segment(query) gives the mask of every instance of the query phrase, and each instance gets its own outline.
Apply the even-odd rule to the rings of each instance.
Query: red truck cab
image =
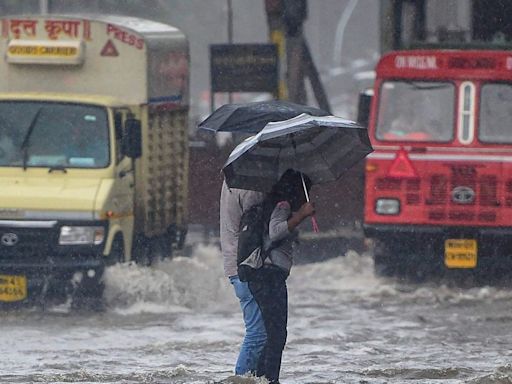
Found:
[[[488,270],[489,268],[506,270],[512,268],[512,166],[512,52],[484,50],[436,50],[395,51],[384,55],[378,63],[368,126],[374,152],[367,158],[365,176],[365,191],[364,228],[366,236],[376,240],[375,257],[376,272],[385,275],[400,274],[421,275],[431,271],[454,269]]]

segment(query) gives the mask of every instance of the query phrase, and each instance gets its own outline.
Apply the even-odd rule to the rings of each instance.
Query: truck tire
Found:
[[[373,260],[374,260],[374,272],[376,276],[383,277],[394,277],[398,275],[400,270],[399,262],[399,258],[391,246],[390,246],[385,242],[381,240],[376,240],[375,244]]]
[[[106,267],[111,266],[124,261],[124,244],[122,236],[116,236],[112,244],[110,253],[104,260],[104,265],[93,270],[82,271],[82,278],[74,289],[72,295],[72,308],[77,309],[84,309],[101,310],[103,307],[103,294],[105,287],[103,279],[104,272]]]
[[[172,246],[172,239],[168,234],[157,237],[152,243],[151,249],[153,254],[153,259],[163,260],[167,258],[172,258],[173,249]]]
[[[138,264],[142,266],[150,266],[153,261],[153,253],[151,245],[150,240],[144,236],[140,235],[134,239],[132,250],[132,257],[134,261]]]
[[[105,264],[106,266],[110,266],[114,265],[118,263],[122,263],[125,259],[124,250],[124,245],[123,238],[120,236],[116,236],[113,241],[111,248],[110,253],[106,258],[105,260]]]
[[[103,265],[103,267],[99,267],[93,270],[87,270],[82,272],[82,278],[75,287],[72,293],[72,301],[71,305],[73,309],[102,310],[103,308],[103,294],[105,287],[103,280],[103,276],[105,268]]]

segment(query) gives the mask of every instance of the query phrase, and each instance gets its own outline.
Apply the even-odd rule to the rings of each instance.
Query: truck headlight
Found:
[[[104,227],[96,226],[63,226],[60,231],[59,242],[60,245],[83,245],[92,244],[97,245],[102,243],[104,239],[105,232]]]
[[[380,198],[382,199],[377,199],[376,203],[375,208],[376,213],[383,215],[395,215],[399,214],[400,210],[400,204],[399,200],[395,199],[385,198]]]

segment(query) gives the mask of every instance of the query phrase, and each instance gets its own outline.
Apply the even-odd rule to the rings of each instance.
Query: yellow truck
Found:
[[[1,18],[0,65],[0,302],[25,302],[63,285],[82,297],[101,297],[103,285],[102,277],[105,266],[129,260],[148,262],[156,255],[165,256],[184,243],[187,225],[188,164],[189,54],[187,39],[181,31],[171,26],[147,20],[120,16],[38,15]]]

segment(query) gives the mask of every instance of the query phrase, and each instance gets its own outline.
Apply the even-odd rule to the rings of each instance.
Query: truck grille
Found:
[[[378,178],[376,181],[376,189],[379,191],[400,191],[402,183],[402,179],[392,178]]]
[[[401,191],[405,186],[406,196],[405,203],[408,205],[421,205],[420,191],[421,183],[420,179],[410,179],[404,180],[396,178],[385,178],[377,178],[375,186],[377,190],[382,192],[391,191]]]
[[[427,179],[403,179],[384,177],[376,179],[375,189],[380,192],[400,193],[402,204],[409,206],[420,206],[424,203],[428,208],[425,213],[429,221],[440,222],[448,220],[457,223],[473,223],[477,222],[493,223],[498,220],[497,213],[494,209],[500,206],[500,198],[503,198],[504,205],[512,208],[512,179],[508,180],[504,186],[505,195],[500,197],[500,185],[498,181],[498,176],[490,174],[478,174],[476,168],[469,167],[461,168],[451,167],[451,174],[441,173],[434,173]],[[470,196],[465,201],[454,196],[456,188],[460,188]],[[422,183],[426,183],[425,188],[421,189]]]
[[[498,195],[498,186],[497,177],[493,175],[483,175],[478,178],[478,183],[476,182],[476,178],[472,179],[468,178],[452,178],[452,180],[448,181],[448,176],[439,174],[433,174],[430,179],[430,198],[426,201],[430,205],[445,205],[450,203],[457,205],[457,203],[453,202],[449,194],[448,184],[450,184],[450,189],[452,190],[458,186],[465,186],[471,188],[476,193],[477,197],[473,202],[464,205],[473,205],[477,203],[481,206],[499,206]]]
[[[478,212],[477,208],[491,208],[500,206],[498,191],[498,181],[497,176],[485,174],[478,175],[476,168],[470,167],[452,167],[452,175],[438,174],[433,174],[430,178],[430,195],[426,200],[426,205],[437,206],[441,209],[432,210],[427,213],[430,220],[439,221],[447,219],[459,223],[479,221],[492,223],[497,221],[497,216],[496,212],[490,211],[484,211]],[[456,188],[461,188],[473,194],[473,198],[467,198],[466,203],[462,199],[458,201],[454,195]],[[512,183],[508,183],[506,187],[510,191],[510,204],[512,204]],[[446,214],[444,209],[447,209]]]
[[[0,259],[9,259],[14,257],[18,258],[25,257],[32,257],[38,255],[46,255],[52,244],[55,244],[56,239],[56,235],[54,230],[46,228],[18,228],[0,227],[0,238],[6,234],[14,234],[17,240],[14,245],[6,245],[2,242],[0,242]]]
[[[499,204],[497,194],[497,180],[496,176],[490,175],[485,175],[480,177],[479,182],[480,191],[479,196],[479,202],[481,206],[498,206]]]
[[[430,198],[426,201],[428,205],[434,205],[445,204],[448,199],[448,178],[444,175],[440,175],[436,174],[431,177],[430,182]]]

